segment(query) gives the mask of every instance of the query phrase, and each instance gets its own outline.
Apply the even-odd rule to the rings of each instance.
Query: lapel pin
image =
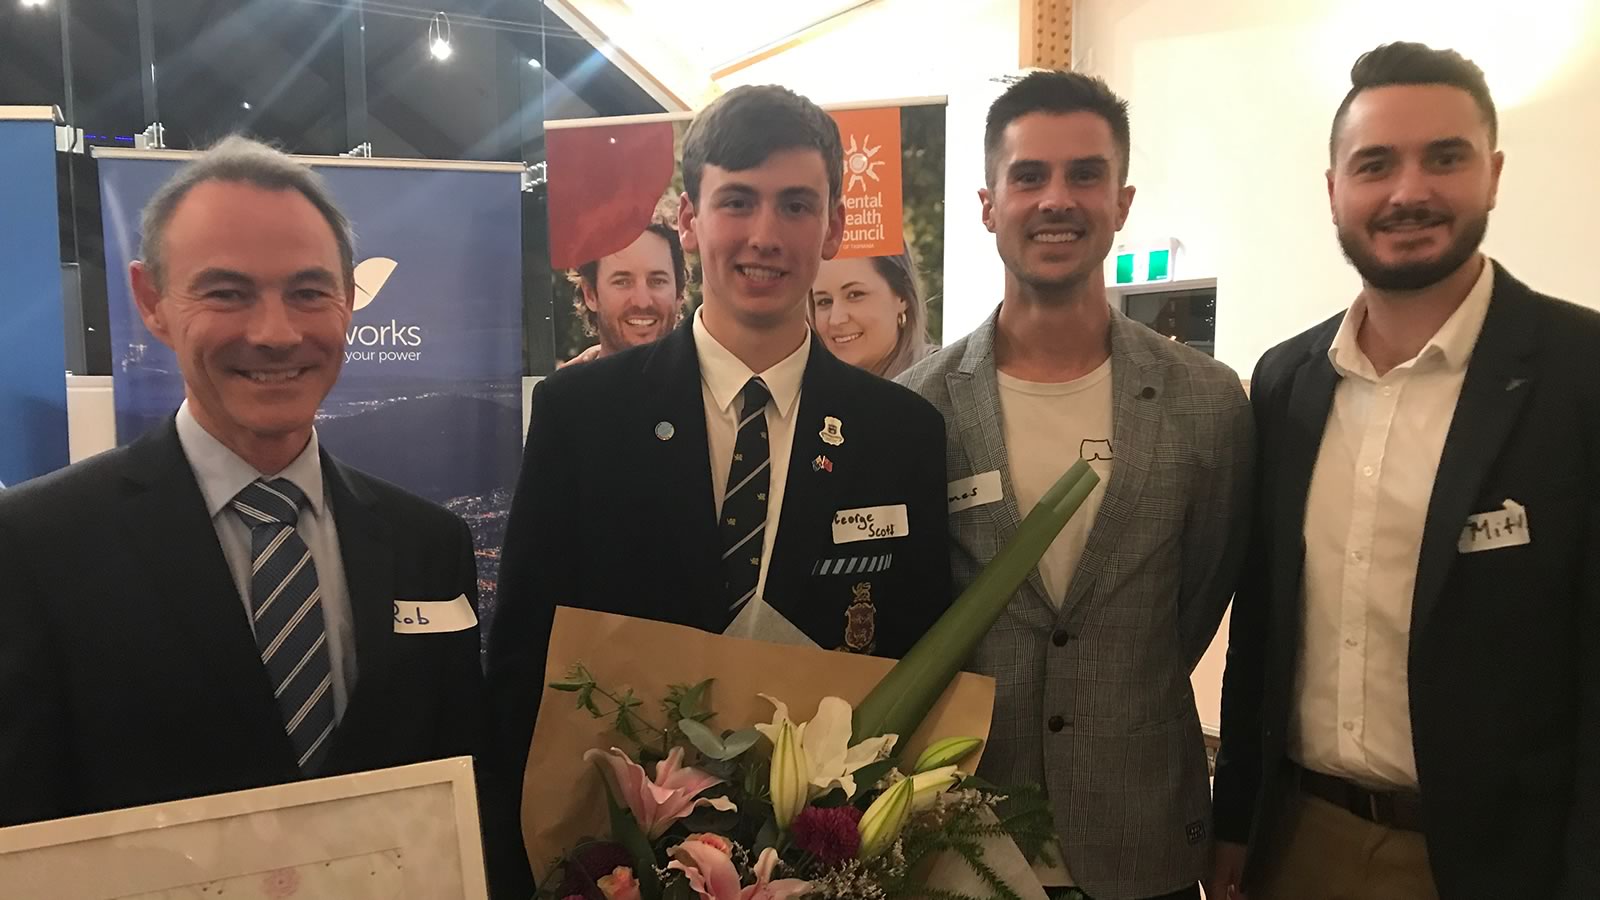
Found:
[[[662,441],[668,441],[675,435],[675,428],[671,422],[665,421],[660,421],[655,426],[654,433],[657,438]]]
[[[825,416],[824,425],[819,435],[824,442],[835,447],[841,446],[844,442],[841,430],[842,426],[841,420],[832,416]]]
[[[822,471],[833,472],[833,464],[829,458],[824,455],[818,455],[812,462],[812,467],[814,472]]]

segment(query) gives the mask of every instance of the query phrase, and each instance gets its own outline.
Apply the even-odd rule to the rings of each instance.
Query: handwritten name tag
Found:
[[[1527,509],[1513,500],[1507,499],[1499,510],[1469,516],[1458,540],[1458,552],[1471,553],[1523,545],[1531,543]]]
[[[948,512],[953,513],[977,506],[998,501],[1003,498],[1003,492],[1000,471],[994,470],[970,477],[950,482],[947,487]]]
[[[834,544],[842,544],[860,541],[904,537],[909,535],[907,509],[904,504],[841,510],[835,513],[832,527]]]
[[[437,601],[393,600],[394,633],[404,634],[450,633],[465,630],[477,624],[477,620],[471,601],[463,594],[453,600]]]

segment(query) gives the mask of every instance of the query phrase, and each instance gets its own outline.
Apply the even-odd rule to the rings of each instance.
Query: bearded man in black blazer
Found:
[[[1351,309],[1272,349],[1260,361],[1251,386],[1260,445],[1254,556],[1235,600],[1222,702],[1222,743],[1214,782],[1218,867],[1209,888],[1214,899],[1240,889],[1252,900],[1472,900],[1495,897],[1571,900],[1600,897],[1600,379],[1600,314],[1535,292],[1479,251],[1505,158],[1496,148],[1496,114],[1482,71],[1456,53],[1391,43],[1362,56],[1332,129],[1328,189],[1339,239],[1364,284]]]
[[[133,443],[0,493],[0,826],[478,752],[484,729],[484,702],[477,647],[475,566],[470,535],[462,520],[443,509],[339,463],[317,444],[313,417],[339,372],[354,295],[349,224],[311,170],[265,146],[236,136],[203,154],[158,191],[144,212],[141,258],[130,274],[140,313],[153,334],[177,352],[187,398],[175,416]]]
[[[700,254],[704,302],[697,314],[659,342],[555,373],[535,390],[524,462],[507,532],[488,666],[499,760],[510,771],[520,772],[526,759],[546,666],[546,650],[555,606],[565,605],[667,621],[740,636],[887,656],[901,655],[950,604],[943,421],[931,405],[908,390],[840,362],[808,330],[804,307],[820,261],[837,253],[843,236],[842,153],[837,125],[814,103],[771,85],[731,90],[697,116],[685,139],[678,228],[686,250]],[[521,797],[514,783],[500,793]]]

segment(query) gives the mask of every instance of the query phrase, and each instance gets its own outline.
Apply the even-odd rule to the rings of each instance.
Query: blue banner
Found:
[[[0,484],[11,485],[67,465],[69,461],[65,346],[59,228],[56,186],[55,135],[52,118],[0,120],[0,405]]]
[[[505,521],[521,458],[522,296],[519,172],[515,169],[410,168],[313,164],[351,221],[356,235],[356,309],[348,332],[344,370],[318,415],[317,430],[323,445],[340,460],[448,507],[468,521],[478,549],[479,576],[486,612],[491,606]],[[117,439],[124,444],[171,415],[183,399],[183,384],[173,352],[150,335],[139,318],[125,272],[138,253],[140,208],[184,162],[165,153],[158,159],[103,155],[99,161],[108,279]]]

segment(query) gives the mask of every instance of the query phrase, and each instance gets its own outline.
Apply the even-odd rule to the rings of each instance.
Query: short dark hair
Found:
[[[742,171],[758,167],[776,152],[792,149],[815,149],[820,153],[828,176],[830,205],[842,196],[843,152],[839,129],[833,118],[810,100],[784,87],[772,85],[737,87],[718,98],[693,118],[684,140],[682,170],[685,189],[692,202],[699,203],[699,190],[705,165],[715,165],[730,171]]]
[[[1488,127],[1491,148],[1496,147],[1498,125],[1497,112],[1482,68],[1453,49],[1438,50],[1417,42],[1393,42],[1379,46],[1359,56],[1351,70],[1351,87],[1336,111],[1330,131],[1329,142],[1330,161],[1334,159],[1338,137],[1352,102],[1363,91],[1374,88],[1399,85],[1445,85],[1465,91],[1475,100]]]
[[[346,290],[353,290],[354,238],[349,220],[336,204],[323,179],[310,168],[270,145],[235,133],[225,138],[203,152],[162,185],[144,207],[141,216],[140,257],[158,289],[164,287],[165,267],[163,240],[165,230],[180,203],[191,190],[203,183],[213,181],[248,184],[269,191],[297,191],[316,208],[333,232],[338,248]]]
[[[1050,70],[1032,72],[1012,83],[989,108],[984,138],[986,183],[991,187],[995,184],[999,153],[1006,128],[1017,119],[1036,111],[1062,115],[1083,111],[1098,115],[1108,123],[1117,148],[1120,166],[1119,181],[1126,185],[1131,155],[1131,144],[1128,104],[1111,89],[1103,79],[1075,72]]]
[[[600,258],[583,263],[568,273],[568,280],[578,288],[573,299],[574,308],[583,322],[585,334],[592,337],[598,335],[597,317],[594,311],[588,308],[584,298],[584,289],[596,291]],[[675,296],[682,303],[688,279],[687,265],[679,236],[674,227],[659,219],[653,219],[642,233],[650,233],[662,238],[667,244],[673,265],[675,281]]]

